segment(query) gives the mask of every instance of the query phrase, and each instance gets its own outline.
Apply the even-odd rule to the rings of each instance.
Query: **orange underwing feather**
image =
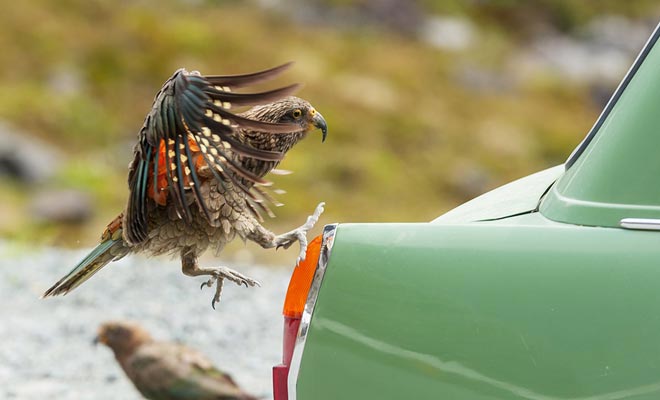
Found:
[[[147,192],[148,197],[154,200],[158,205],[165,206],[167,203],[168,185],[167,172],[167,162],[166,151],[174,149],[172,144],[166,147],[164,139],[160,139],[159,151],[156,184],[156,192],[154,189],[153,175],[150,173],[148,177]],[[196,171],[199,171],[201,167],[205,164],[201,151],[193,137],[189,136],[188,141],[189,147],[193,156],[194,164]],[[184,188],[190,188],[190,179],[189,175],[184,175]],[[153,170],[153,161],[149,167],[149,171]]]

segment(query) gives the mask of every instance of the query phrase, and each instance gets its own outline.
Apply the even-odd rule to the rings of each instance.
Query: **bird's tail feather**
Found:
[[[111,261],[123,257],[128,252],[123,240],[120,237],[116,239],[109,238],[102,242],[75,266],[71,271],[58,281],[45,292],[42,297],[64,295],[71,291],[79,286]]]

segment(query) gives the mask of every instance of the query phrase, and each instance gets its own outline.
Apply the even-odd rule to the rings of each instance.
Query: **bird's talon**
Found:
[[[214,296],[213,300],[212,301],[212,306],[214,310],[215,308],[215,304],[217,304],[218,303],[220,299],[219,296]]]
[[[212,287],[212,285],[216,282],[217,278],[218,277],[213,277],[208,280],[204,282],[200,285],[200,290],[203,290],[204,287]]]

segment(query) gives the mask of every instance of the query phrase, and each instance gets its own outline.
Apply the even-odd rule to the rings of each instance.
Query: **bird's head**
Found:
[[[138,325],[134,323],[123,321],[112,321],[103,323],[99,328],[94,342],[95,344],[100,343],[104,344],[112,349],[118,357],[121,354],[128,354],[132,353],[134,349],[145,343],[152,341],[152,339],[148,332]]]
[[[327,123],[321,114],[306,100],[294,96],[290,96],[271,103],[254,107],[246,113],[247,116],[265,122],[293,124],[301,127],[298,132],[302,132],[306,133],[314,129],[320,129],[322,133],[322,141],[325,141],[327,134]]]

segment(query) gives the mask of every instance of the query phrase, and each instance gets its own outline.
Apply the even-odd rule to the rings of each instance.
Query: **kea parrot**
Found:
[[[94,342],[108,346],[114,353],[116,359],[125,373],[140,393],[147,399],[154,400],[255,400],[258,399],[243,391],[228,374],[215,367],[203,354],[185,345],[154,340],[147,331],[135,323],[124,321],[114,321],[101,324]]]
[[[306,234],[314,225],[324,210],[324,202],[319,204],[303,225],[278,236],[263,226],[263,213],[274,216],[268,204],[279,205],[269,190],[270,182],[263,177],[275,169],[288,151],[311,131],[319,129],[325,142],[328,126],[322,115],[307,101],[291,95],[298,88],[297,84],[259,93],[238,93],[236,89],[271,79],[289,67],[290,63],[269,69],[244,75],[205,76],[196,71],[177,70],[165,83],[158,93],[139,133],[128,175],[129,194],[126,207],[107,227],[101,236],[100,243],[67,274],[44,293],[43,297],[67,294],[88,279],[104,266],[131,253],[144,253],[148,255],[169,254],[180,257],[184,274],[190,276],[209,276],[202,286],[216,287],[211,304],[214,308],[220,297],[225,279],[240,285],[251,286],[260,285],[257,281],[225,266],[204,267],[198,264],[198,257],[210,247],[219,251],[236,237],[254,242],[264,248],[287,248],[297,241],[301,246],[298,261],[304,258],[307,244]],[[246,111],[237,114],[231,110],[236,106],[252,106]]]

